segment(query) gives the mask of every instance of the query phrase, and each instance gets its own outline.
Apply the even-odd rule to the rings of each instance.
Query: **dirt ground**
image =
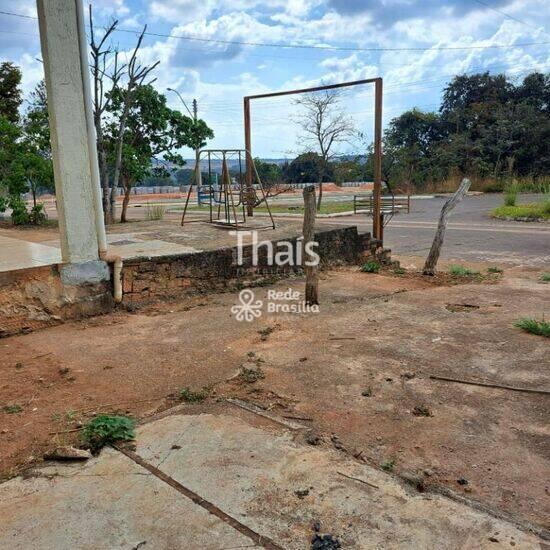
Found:
[[[410,275],[366,274],[351,268],[324,273],[321,282],[321,304],[319,314],[265,314],[254,322],[237,322],[230,312],[238,297],[233,294],[212,295],[71,323],[30,334],[0,340],[0,470],[5,478],[36,462],[53,446],[78,440],[79,425],[98,412],[122,412],[142,419],[181,402],[178,394],[185,386],[195,390],[210,386],[210,396],[203,406],[223,398],[237,397],[311,425],[311,444],[317,436],[337,449],[414,481],[420,488],[459,495],[478,505],[545,529],[550,529],[550,458],[550,396],[436,381],[428,377],[435,375],[550,391],[548,341],[513,328],[513,322],[521,316],[540,317],[548,306],[549,286],[537,281],[539,271],[511,268],[498,279],[454,285]],[[302,289],[302,282],[296,280],[279,283],[277,290]],[[264,377],[240,375],[242,366],[262,373]],[[255,297],[265,300],[270,288],[260,288]]]

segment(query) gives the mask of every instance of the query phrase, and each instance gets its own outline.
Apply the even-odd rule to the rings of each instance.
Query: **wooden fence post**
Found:
[[[315,186],[311,185],[305,187],[303,191],[304,205],[303,238],[303,249],[302,262],[306,277],[305,296],[306,305],[318,305],[318,265],[307,265],[306,261],[315,259],[307,252],[308,249],[307,244],[314,242],[314,235],[316,212],[316,201]]]
[[[430,251],[425,263],[423,271],[425,275],[433,275],[435,274],[437,262],[439,258],[441,248],[443,244],[444,237],[449,215],[452,210],[463,198],[469,188],[471,183],[469,179],[464,178],[459,187],[452,197],[445,203],[441,211],[438,225]]]

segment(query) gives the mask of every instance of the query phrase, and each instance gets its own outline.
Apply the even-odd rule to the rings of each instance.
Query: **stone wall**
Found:
[[[24,333],[72,319],[109,312],[114,306],[110,281],[100,281],[92,283],[78,284],[64,282],[62,275],[63,266],[48,266],[0,273],[0,338],[20,333]]]
[[[282,278],[301,273],[301,267],[289,265],[279,267],[267,264],[267,247],[260,248],[257,266],[252,263],[252,245],[243,248],[243,265],[238,265],[236,247],[183,255],[166,256],[152,259],[146,258],[135,259],[124,262],[123,273],[123,302],[128,304],[153,300],[157,297],[165,297],[235,290],[250,286],[268,284]],[[346,227],[316,233],[316,240],[319,244],[318,252],[321,258],[321,268],[349,264],[361,263],[370,258],[376,258],[383,263],[389,262],[389,251],[381,248],[379,241],[372,240],[369,233],[359,234],[356,227]],[[287,240],[292,244],[293,258],[296,259],[297,238]],[[284,250],[274,242],[274,252]]]

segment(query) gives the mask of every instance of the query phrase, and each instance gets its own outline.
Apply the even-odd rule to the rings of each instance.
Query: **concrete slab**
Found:
[[[253,545],[249,539],[210,513],[198,506],[130,460],[114,450],[105,450],[99,459],[93,459],[87,464],[53,466],[40,469],[37,476],[26,479],[17,478],[0,485],[0,514],[1,520],[0,549],[21,550],[37,549],[48,550],[148,549],[210,549],[233,548]]]
[[[0,234],[0,272],[9,271],[56,264],[61,262],[61,251],[57,248],[41,244],[8,237]]]
[[[296,443],[290,431],[257,427],[239,418],[221,414],[203,414],[196,416],[171,416],[143,426],[139,430],[137,454],[185,486],[199,494],[252,529],[274,540],[284,548],[303,549],[309,546],[313,522],[320,521],[322,533],[328,532],[339,538],[343,548],[389,549],[495,548],[495,540],[505,547],[514,546],[524,549],[539,548],[539,538],[472,508],[439,495],[418,493],[415,489],[405,487],[392,476],[351,459],[335,450]]]

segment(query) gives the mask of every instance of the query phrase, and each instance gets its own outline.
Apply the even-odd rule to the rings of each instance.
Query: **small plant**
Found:
[[[480,274],[478,271],[474,271],[460,265],[450,265],[448,270],[451,275],[458,277],[463,277],[476,276]]]
[[[150,221],[154,221],[163,220],[165,215],[166,209],[164,205],[157,204],[151,205],[147,202],[147,219]]]
[[[544,319],[540,321],[530,318],[522,318],[513,325],[517,327],[522,329],[527,332],[545,337],[550,338],[550,323],[545,321]]]
[[[500,268],[495,266],[492,266],[487,269],[488,274],[489,273],[494,274],[502,274],[503,272],[504,271]]]
[[[393,273],[397,275],[404,275],[406,272],[407,271],[403,268],[401,267],[397,267],[393,269]]]
[[[412,414],[415,416],[429,417],[433,415],[432,414],[428,407],[424,406],[415,406],[412,411]]]
[[[372,260],[367,262],[361,266],[361,270],[362,272],[371,273],[378,273],[381,267],[379,263],[375,261]]]
[[[107,445],[120,440],[127,441],[132,441],[135,437],[135,422],[130,418],[123,416],[99,415],[86,424],[82,432],[82,440],[95,452]]]
[[[260,336],[261,341],[266,341],[268,337],[275,329],[274,327],[268,326],[257,331]]]
[[[385,471],[387,472],[391,472],[394,470],[395,464],[395,460],[393,459],[386,459],[385,461],[381,463],[380,467]]]
[[[3,411],[7,413],[8,414],[16,414],[22,412],[23,410],[22,406],[18,404],[10,404],[12,405],[7,405],[3,407]]]
[[[265,374],[259,366],[256,368],[249,368],[242,366],[241,371],[239,376],[244,382],[249,383],[254,383],[260,380],[265,378]]]
[[[550,272],[543,272],[540,276],[540,280],[543,282],[550,282]]]
[[[517,199],[517,195],[519,190],[517,185],[512,184],[506,187],[504,193],[504,202],[505,206],[516,206]]]
[[[209,396],[210,390],[208,387],[203,387],[201,390],[194,392],[188,386],[180,391],[180,398],[184,401],[188,403],[199,403],[205,400]]]

